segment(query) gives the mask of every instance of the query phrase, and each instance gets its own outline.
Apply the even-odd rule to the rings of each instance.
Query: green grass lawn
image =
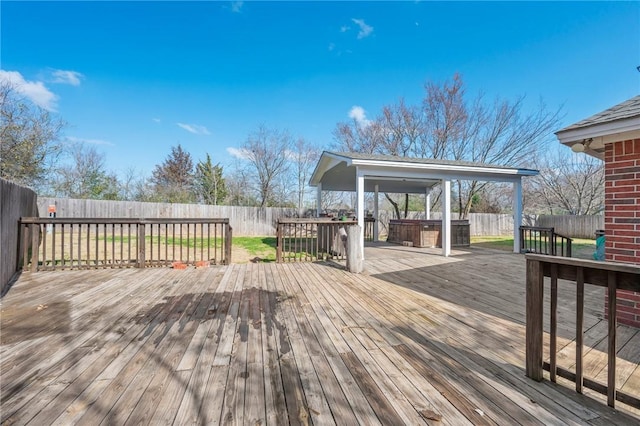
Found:
[[[509,251],[513,251],[513,237],[505,236],[471,236],[471,245]],[[572,257],[588,259],[592,259],[593,252],[595,251],[595,239],[588,239],[574,238],[572,242]]]
[[[232,243],[234,247],[240,247],[247,251],[250,255],[258,257],[263,261],[275,261],[276,255],[276,237],[233,237]]]

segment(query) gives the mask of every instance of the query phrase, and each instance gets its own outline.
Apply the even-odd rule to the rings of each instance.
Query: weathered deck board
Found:
[[[0,422],[12,424],[305,424],[620,424],[638,424],[640,418],[620,404],[620,410],[609,409],[601,396],[575,394],[572,384],[531,381],[524,376],[524,257],[480,249],[456,250],[449,259],[406,247],[367,248],[366,274],[352,275],[330,264],[245,264],[179,271],[163,269],[79,271],[25,273],[2,301]],[[606,323],[602,318],[602,291],[585,291],[585,373],[599,379],[606,376]],[[637,330],[619,326],[618,387],[637,393],[640,374],[638,367],[640,340]],[[560,284],[558,364],[573,369],[575,349],[571,333],[575,316],[575,290]],[[65,315],[55,324],[48,315]]]

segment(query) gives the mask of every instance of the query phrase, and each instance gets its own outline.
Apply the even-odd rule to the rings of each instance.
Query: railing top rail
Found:
[[[548,227],[528,226],[520,226],[520,229],[527,230],[539,231],[554,232],[555,227]],[[556,235],[560,235],[558,234],[556,233]]]
[[[527,261],[537,261],[541,263],[544,276],[550,277],[552,273],[551,266],[556,265],[557,278],[572,281],[577,281],[577,270],[582,267],[584,283],[605,287],[609,287],[609,275],[613,273],[617,276],[617,280],[616,285],[618,289],[640,292],[640,266],[634,265],[609,262],[603,262],[590,260],[534,254],[527,254],[525,257]]]
[[[37,217],[20,217],[20,223],[25,224],[202,224],[212,224],[216,223],[225,224],[229,224],[229,218],[145,218],[147,219],[139,218],[59,218]]]
[[[329,223],[342,224],[350,225],[357,224],[357,221],[350,220],[348,221],[335,220],[331,218],[325,218],[327,219],[319,218],[288,218],[286,219],[278,219],[278,224],[297,224],[301,223],[314,224],[325,224]]]
[[[569,241],[572,241],[572,238],[558,233],[556,232],[553,233],[556,235],[556,236]]]
[[[527,260],[531,260],[562,265],[574,266],[579,267],[597,269],[608,271],[623,272],[640,275],[640,265],[610,262],[605,262],[585,259],[562,257],[538,254],[526,254],[525,257]]]

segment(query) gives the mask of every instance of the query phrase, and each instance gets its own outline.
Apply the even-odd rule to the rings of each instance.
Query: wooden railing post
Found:
[[[38,269],[39,256],[40,236],[40,224],[31,224],[29,225],[31,240],[31,264],[30,271],[35,273]]]
[[[617,281],[616,272],[612,271],[608,271],[608,276],[607,278],[608,284],[608,359],[607,404],[611,407],[615,407],[616,395],[616,340],[617,318]]]
[[[363,257],[361,248],[362,228],[358,225],[351,225],[346,227],[347,236],[346,259],[346,267],[349,272],[354,273],[361,273],[363,270]]]
[[[232,228],[228,222],[226,225],[225,248],[225,264],[227,265],[231,264],[232,256]]]
[[[543,380],[543,292],[544,292],[542,264],[538,261],[527,260],[526,269],[526,376],[534,380],[539,381]]]
[[[277,224],[276,237],[276,262],[281,264],[282,260],[282,229],[283,225],[282,225],[279,220]]]
[[[146,239],[146,231],[145,229],[146,225],[143,220],[138,222],[137,237],[137,259],[136,268],[145,268],[145,261]]]

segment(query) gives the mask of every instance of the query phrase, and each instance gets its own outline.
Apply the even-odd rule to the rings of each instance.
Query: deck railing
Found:
[[[284,262],[317,261],[330,259],[339,260],[346,260],[346,227],[358,225],[356,221],[340,221],[316,219],[279,219],[277,227],[276,261],[280,263]]]
[[[572,238],[556,233],[554,227],[536,227],[522,226],[519,228],[520,234],[520,253],[532,253],[556,256],[572,257]]]
[[[232,232],[228,219],[149,219],[127,218],[52,218],[22,217],[19,223],[21,235],[20,242],[23,264],[18,266],[24,270],[39,271],[43,270],[109,268],[169,266],[176,262],[187,264],[229,264],[231,260],[231,242]]]
[[[550,381],[556,381],[556,375],[575,382],[576,392],[582,393],[583,386],[606,395],[609,406],[614,407],[616,400],[640,409],[640,398],[616,389],[616,328],[617,324],[616,311],[617,307],[616,294],[617,290],[640,291],[640,266],[540,255],[526,255],[526,376],[541,382],[544,370],[550,371]],[[584,284],[590,284],[607,288],[608,325],[607,372],[607,385],[603,384],[589,378],[583,377]],[[576,337],[575,372],[557,366],[558,292],[558,280],[567,280],[576,284]],[[543,317],[544,277],[550,277],[550,338],[549,342],[550,350],[549,362],[543,362]]]

